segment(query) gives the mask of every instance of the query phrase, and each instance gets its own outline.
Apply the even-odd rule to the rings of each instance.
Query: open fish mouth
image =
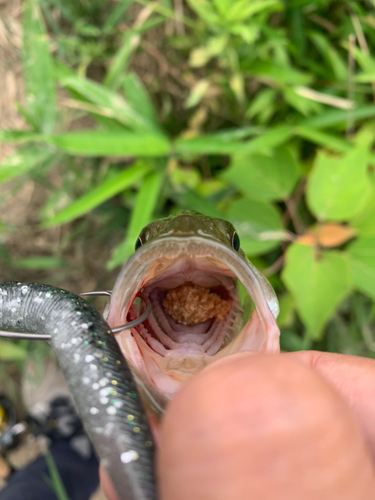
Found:
[[[278,312],[277,300],[269,283],[245,257],[217,241],[194,236],[189,238],[165,237],[151,242],[138,250],[125,265],[118,278],[112,293],[107,319],[110,326],[126,323],[140,316],[142,305],[134,299],[141,293],[151,301],[152,312],[144,322],[117,335],[118,342],[135,375],[137,382],[147,388],[146,392],[160,395],[168,401],[184,381],[214,361],[238,351],[279,352],[279,332],[275,319]],[[250,317],[246,317],[240,301],[239,282],[243,285],[254,307]]]

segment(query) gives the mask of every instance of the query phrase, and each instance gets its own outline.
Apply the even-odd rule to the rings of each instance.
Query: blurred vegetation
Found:
[[[28,125],[28,129],[0,131],[0,140],[20,144],[16,152],[0,164],[0,181],[16,191],[22,183],[14,181],[30,178],[47,186],[50,194],[39,216],[43,228],[67,224],[73,238],[82,217],[101,227],[99,244],[106,245],[109,231],[119,237],[107,266],[109,270],[118,267],[132,252],[140,229],[152,220],[187,208],[230,220],[238,230],[242,247],[256,266],[266,274],[279,296],[281,307],[282,348],[289,350],[315,348],[371,356],[375,356],[375,181],[374,177],[375,103],[375,27],[374,1],[288,0],[162,0],[158,1],[46,0],[26,0],[23,21],[23,63],[26,100],[19,108]],[[8,254],[8,264],[28,268],[58,269],[66,264],[59,255],[28,257],[14,264]],[[24,351],[22,344],[15,353],[18,360]]]

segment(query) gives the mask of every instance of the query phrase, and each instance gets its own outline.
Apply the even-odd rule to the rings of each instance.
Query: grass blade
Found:
[[[316,129],[309,127],[300,126],[302,127],[297,127],[294,131],[295,134],[317,145],[331,149],[332,151],[343,152],[347,151],[353,147],[351,144],[341,137],[326,133]]]
[[[25,143],[39,140],[43,140],[43,137],[39,134],[34,132],[19,130],[4,130],[0,132],[0,143],[4,142]]]
[[[141,229],[150,222],[158,200],[159,198],[159,194],[162,184],[164,173],[160,171],[149,174],[144,180],[138,193],[135,205],[132,213],[125,241],[116,248],[110,261],[107,268],[111,269],[123,263],[131,254],[134,250],[134,245]]]
[[[196,154],[229,154],[241,152],[260,152],[280,145],[287,141],[292,136],[292,127],[286,126],[280,126],[267,130],[262,135],[250,140],[241,142],[221,135],[221,133],[187,139],[183,138],[175,140],[174,147],[175,152],[181,154],[191,153]]]
[[[101,107],[106,111],[106,115],[117,120],[121,123],[134,130],[148,130],[148,123],[142,116],[135,112],[121,96],[112,90],[91,80],[74,76],[74,77],[63,78],[60,83],[65,87],[74,92],[79,94],[83,99],[89,102]]]
[[[118,174],[111,177],[105,181],[98,187],[90,191],[85,195],[61,211],[54,217],[43,224],[43,227],[51,227],[69,222],[85,214],[122,191],[136,182],[143,178],[150,169],[150,166],[142,162],[138,162],[124,170]]]
[[[129,102],[134,110],[146,120],[149,122],[149,130],[161,130],[157,120],[156,111],[150,96],[139,77],[134,73],[129,73],[124,78],[123,85],[124,93]]]
[[[65,488],[58,470],[52,455],[48,450],[44,455],[49,471],[50,477],[48,478],[48,482],[55,493],[58,500],[70,500],[66,492]]]
[[[50,269],[67,267],[67,263],[65,260],[53,257],[46,256],[42,257],[28,257],[20,259],[13,259],[12,263],[15,267],[23,269],[33,270],[44,269]]]
[[[299,123],[299,125],[304,126],[315,128],[324,128],[339,125],[345,125],[347,121],[348,117],[348,110],[333,110],[304,120]],[[359,120],[375,116],[375,104],[368,104],[368,105],[350,110],[350,115],[352,120]]]
[[[170,144],[167,138],[159,133],[154,133],[114,132],[108,133],[96,131],[79,131],[81,132],[68,133],[54,136],[50,138],[48,142],[52,143],[61,150],[69,154],[88,156],[108,156],[112,157],[121,156],[166,156],[170,151]]]
[[[123,37],[123,44],[116,54],[110,67],[106,75],[104,82],[105,85],[113,89],[117,89],[120,87],[121,81],[122,76],[125,74],[131,59],[132,55],[137,48],[140,42],[140,34],[135,30],[129,30]]]
[[[50,56],[47,36],[45,28],[37,2],[34,0],[28,0],[25,6],[23,24],[23,68],[26,91],[27,110],[30,117],[32,118],[35,128],[42,133],[48,134],[53,131],[55,120],[55,92],[53,74],[53,67],[52,60]]]

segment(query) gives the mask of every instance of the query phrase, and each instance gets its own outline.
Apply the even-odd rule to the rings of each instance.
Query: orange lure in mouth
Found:
[[[118,343],[134,374],[136,381],[151,412],[159,416],[165,404],[188,378],[196,374],[212,362],[239,351],[279,352],[279,330],[276,323],[278,304],[274,291],[268,282],[248,260],[239,247],[239,238],[231,223],[222,220],[188,213],[154,222],[144,228],[137,242],[135,254],[126,263],[115,284],[107,312],[107,320],[110,326],[124,324],[140,315],[140,306],[133,304],[140,292],[151,301],[152,312],[142,323],[117,335]],[[249,319],[245,318],[240,299],[238,282],[243,285],[255,308]]]

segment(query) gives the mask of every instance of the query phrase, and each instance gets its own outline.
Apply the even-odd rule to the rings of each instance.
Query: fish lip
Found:
[[[108,321],[110,326],[115,320],[116,311],[126,310],[146,281],[147,273],[153,264],[157,267],[158,259],[166,258],[175,260],[181,256],[188,256],[194,259],[211,257],[223,263],[240,281],[253,301],[258,311],[264,328],[269,323],[274,323],[279,311],[278,301],[272,287],[255,266],[239,253],[236,252],[231,248],[211,238],[196,236],[166,236],[148,242],[136,251],[128,260],[123,267],[114,286],[109,308]],[[123,318],[125,323],[127,318]]]

